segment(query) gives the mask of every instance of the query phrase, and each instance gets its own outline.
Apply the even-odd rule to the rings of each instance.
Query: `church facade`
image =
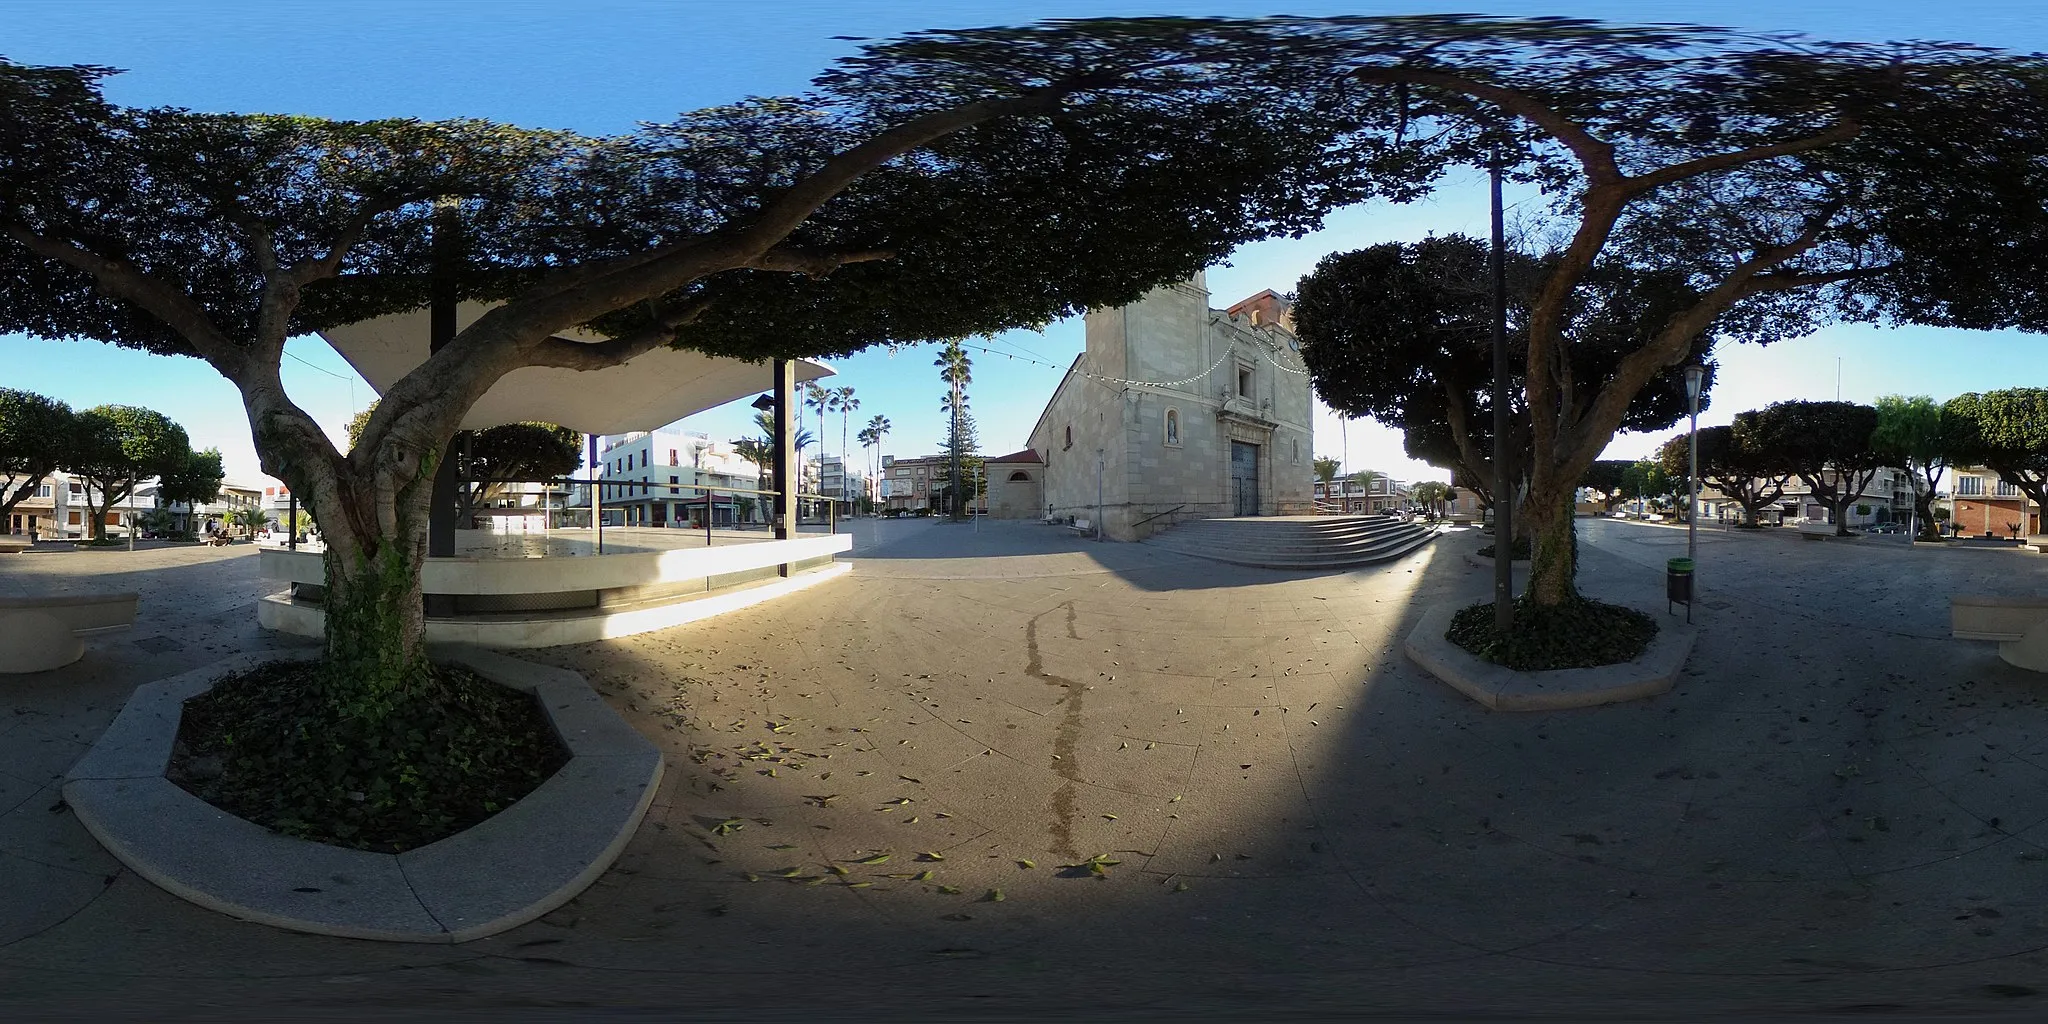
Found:
[[[989,481],[995,505],[1038,517],[1097,522],[1111,539],[1136,540],[1185,518],[1303,514],[1312,510],[1311,386],[1294,337],[1285,299],[1267,290],[1223,310],[1211,309],[1204,275],[1195,279],[1155,290],[1129,306],[1089,312],[1085,320],[1086,347],[1066,373],[1031,433],[1029,451],[1009,456]]]

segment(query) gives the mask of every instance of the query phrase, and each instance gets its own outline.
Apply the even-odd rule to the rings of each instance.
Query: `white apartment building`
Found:
[[[604,437],[600,443],[599,487],[608,522],[634,526],[704,528],[707,514],[713,526],[767,523],[772,510],[762,494],[743,493],[761,490],[758,468],[738,454],[730,442],[715,441],[702,432],[665,429]]]
[[[1355,479],[1336,479],[1327,484],[1315,480],[1310,489],[1315,502],[1336,506],[1344,513],[1359,513],[1374,512],[1390,509],[1404,509],[1412,505],[1413,485],[1383,475],[1375,478],[1369,487]]]
[[[30,496],[13,508],[0,526],[0,532],[52,540],[73,539],[89,536],[88,497],[99,498],[86,482],[60,470],[43,481]],[[210,523],[221,524],[232,511],[258,504],[264,489],[226,481],[217,500],[194,508],[179,502],[164,507],[174,515],[174,530],[197,532]],[[107,535],[124,537],[137,518],[159,507],[159,480],[152,478],[140,481],[127,496],[104,511]]]

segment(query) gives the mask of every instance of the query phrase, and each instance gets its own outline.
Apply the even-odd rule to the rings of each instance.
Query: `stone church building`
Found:
[[[1155,290],[1128,307],[1091,311],[1085,318],[1085,348],[1069,369],[1030,434],[1030,449],[988,462],[990,510],[998,516],[1101,522],[1107,537],[1132,541],[1186,518],[1302,514],[1312,510],[1311,388],[1284,299],[1267,289],[1222,311],[1210,309],[1204,274],[1191,280]]]

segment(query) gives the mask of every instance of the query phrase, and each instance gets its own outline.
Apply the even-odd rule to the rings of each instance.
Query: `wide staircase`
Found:
[[[1232,564],[1307,571],[1356,567],[1402,558],[1438,536],[1436,527],[1385,516],[1319,516],[1224,518],[1189,520],[1146,540],[1147,544],[1184,554]]]

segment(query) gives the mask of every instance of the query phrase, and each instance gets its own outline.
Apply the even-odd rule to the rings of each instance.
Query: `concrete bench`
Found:
[[[28,538],[9,536],[0,536],[0,554],[19,553],[25,551],[30,547],[32,542]]]
[[[1954,596],[1951,600],[1951,628],[1954,639],[1997,641],[2000,657],[2008,663],[2031,671],[2048,672],[2048,596],[2020,597]]]
[[[128,628],[135,621],[138,593],[113,593],[58,595],[38,597],[0,597],[0,674],[45,671],[67,665],[81,658],[84,650],[82,638]]]

